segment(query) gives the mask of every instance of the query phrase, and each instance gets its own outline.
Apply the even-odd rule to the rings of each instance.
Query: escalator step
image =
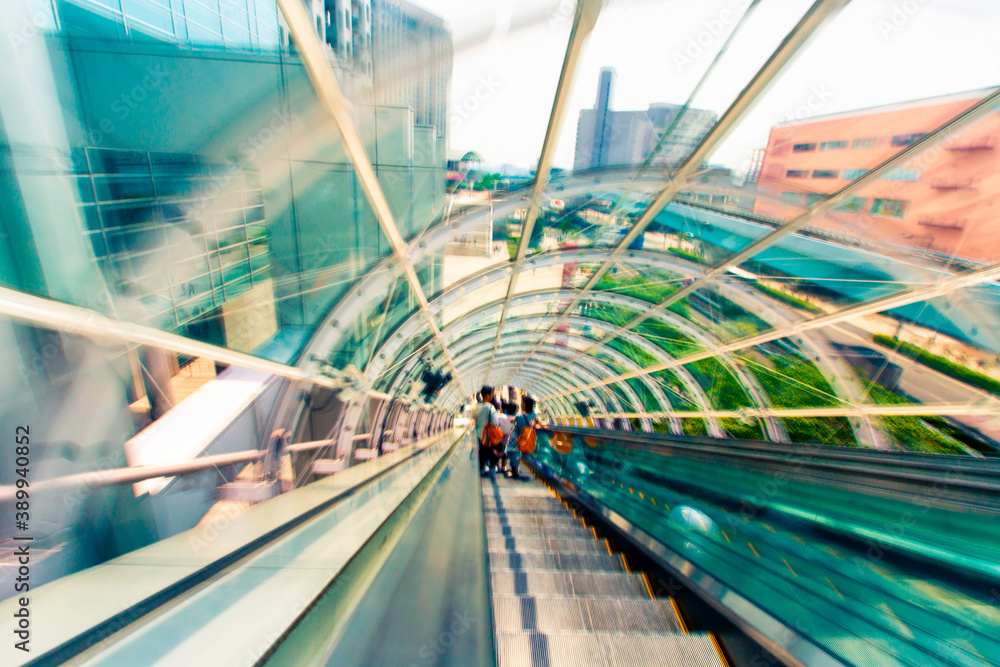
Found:
[[[561,508],[565,506],[551,494],[545,497],[529,497],[500,494],[496,495],[485,493],[483,495],[483,502],[485,507],[494,507],[498,505],[510,507],[530,508],[535,507],[554,507]]]
[[[616,632],[642,634],[656,633],[660,634],[683,633],[669,599],[630,598],[553,596],[512,596],[494,595],[494,620],[498,631],[507,632],[534,630],[545,632],[574,631],[601,632]]]
[[[487,536],[510,536],[536,538],[553,537],[558,538],[574,538],[593,537],[593,532],[578,522],[555,525],[518,525],[514,526],[497,523],[485,523]]]
[[[580,665],[599,667],[721,667],[721,662],[709,635],[630,635],[610,633],[582,633],[498,633],[498,667],[533,667],[537,665],[552,667],[576,667]]]
[[[546,571],[492,570],[491,575],[492,595],[558,595],[583,597],[592,596],[610,596],[648,599],[648,593],[641,574],[630,574],[622,572],[593,572],[581,573]]]
[[[592,536],[576,538],[531,538],[519,536],[504,537],[492,535],[489,539],[488,548],[491,553],[496,552],[510,551],[519,553],[528,552],[584,553],[606,551],[606,545],[604,541],[595,540]]]
[[[495,515],[541,516],[562,515],[566,515],[573,516],[562,506],[557,504],[547,507],[538,507],[522,508],[518,507],[512,508],[507,506],[499,507],[494,507],[484,506],[484,514],[488,516]]]
[[[492,569],[584,571],[624,571],[624,564],[619,555],[600,553],[574,554],[528,553],[521,554],[511,553],[490,554],[490,565]]]
[[[526,526],[539,525],[546,526],[551,525],[578,524],[582,525],[579,519],[575,518],[572,514],[564,512],[557,514],[529,514],[523,513],[501,514],[484,514],[484,518],[487,525],[494,524],[499,524],[515,526]]]

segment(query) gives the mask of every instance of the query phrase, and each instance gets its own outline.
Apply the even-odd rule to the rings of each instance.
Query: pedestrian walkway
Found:
[[[563,505],[552,492],[534,478],[481,480],[490,567],[491,590],[499,667],[576,667],[580,665],[723,666],[713,638],[707,634],[688,634],[671,598],[653,598],[644,574],[631,572],[622,554],[613,553],[610,544]]]

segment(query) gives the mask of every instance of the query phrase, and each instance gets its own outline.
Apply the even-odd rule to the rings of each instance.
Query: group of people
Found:
[[[505,473],[508,477],[519,478],[520,450],[518,444],[518,436],[528,428],[542,427],[535,413],[535,400],[525,395],[521,400],[520,413],[517,404],[510,402],[501,402],[491,386],[483,386],[478,395],[480,406],[475,419],[475,428],[479,443],[479,464],[481,475],[495,477],[497,472]],[[499,444],[492,445],[483,441],[483,433],[487,424],[491,424],[499,428],[504,437]]]

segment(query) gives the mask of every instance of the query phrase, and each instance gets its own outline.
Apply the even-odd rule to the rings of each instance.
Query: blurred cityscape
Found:
[[[598,15],[635,12],[635,31],[656,4],[587,1],[537,10],[401,0],[13,0],[0,12],[0,425],[31,424],[32,584],[52,590],[118,560],[173,547],[195,561],[192,536],[288,497],[281,510],[303,522],[354,494],[354,476],[394,499],[392,510],[422,500],[423,485],[450,460],[439,444],[475,419],[482,384],[517,413],[529,395],[539,399],[537,476],[647,526],[644,510],[628,513],[637,494],[689,493],[679,535],[724,535],[709,529],[760,491],[659,479],[649,442],[690,448],[692,480],[725,448],[775,446],[789,460],[819,446],[886,515],[910,511],[912,480],[880,488],[896,461],[933,476],[936,466],[982,471],[982,505],[923,541],[895,534],[892,581],[921,581],[910,594],[957,633],[974,625],[978,658],[919,660],[910,650],[914,633],[881,628],[888,637],[855,664],[999,664],[998,601],[984,602],[968,591],[996,576],[994,481],[985,468],[1000,455],[1000,192],[998,89],[993,85],[852,108],[848,103],[794,119],[783,100],[756,111],[796,52],[847,3],[818,0],[763,55],[741,41],[759,3],[704,19],[693,37],[717,61],[697,61],[703,71],[688,99],[634,81],[646,75],[630,64],[667,61],[638,39],[617,60],[586,61],[584,43],[602,38]],[[537,135],[537,157],[529,164],[456,140],[456,111],[471,108],[453,97],[457,79],[482,81],[487,72],[464,62],[480,52],[500,69],[505,40],[541,29],[538,62],[554,42],[553,98],[528,90],[502,110],[532,106],[539,127],[496,127],[512,143]],[[777,501],[771,493],[765,531],[833,552],[881,529],[847,506],[850,495]],[[6,533],[20,511],[13,440],[0,445],[0,602],[15,604],[18,537]],[[725,104],[698,94],[726,58],[759,66]],[[69,633],[44,645],[57,665],[62,657],[94,657]],[[735,611],[720,612],[743,637],[786,657]],[[372,530],[351,554],[367,552],[394,524],[372,510]],[[837,637],[811,638],[832,661],[814,664],[850,664]],[[756,144],[738,160],[716,157],[733,137]],[[304,487],[331,493],[326,505],[296,505]],[[850,576],[816,556],[817,572],[850,586]],[[921,577],[943,562],[958,563],[954,580]],[[213,560],[206,582],[244,556]],[[848,604],[829,578],[823,604]],[[569,86],[585,91],[593,106],[579,108]],[[640,453],[635,462],[609,453],[615,446]],[[467,15],[485,16],[489,27],[464,27]],[[475,98],[475,108],[502,107],[498,98]],[[971,621],[957,608],[982,610],[983,619]],[[708,600],[692,576],[684,588]]]

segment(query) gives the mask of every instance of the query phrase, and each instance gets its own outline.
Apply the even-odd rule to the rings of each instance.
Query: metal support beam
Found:
[[[534,225],[539,215],[548,184],[558,136],[565,116],[567,103],[580,54],[586,39],[595,26],[602,7],[601,0],[577,0],[575,15],[542,147],[530,196],[530,204],[522,229],[521,236],[496,334],[491,360],[494,356],[501,339],[511,299],[516,290],[523,262],[529,248]]]
[[[946,295],[955,291],[1000,278],[1000,264],[952,276],[937,283],[846,308],[836,312],[803,320],[779,329],[752,336],[687,356],[667,363],[650,366],[639,373],[628,373],[604,380],[602,384],[616,382],[640,375],[684,365],[699,360],[747,348],[838,323],[857,317],[873,314]]]
[[[319,374],[319,369],[308,370],[282,364],[139,324],[113,319],[95,311],[40,297],[0,286],[0,313],[25,324],[57,331],[111,344],[137,344],[186,354],[232,365],[261,371],[291,380],[304,382],[330,388],[342,388],[345,382]]]
[[[351,113],[309,14],[301,0],[276,0],[288,25],[320,102],[332,118],[344,144],[344,149],[353,164],[361,187],[391,247],[397,262],[406,277],[410,290],[425,318],[428,327],[443,349],[454,379],[459,380],[460,374],[452,361],[435,319],[429,309],[427,299],[408,253],[408,248],[399,230],[356,127]]]
[[[838,12],[850,0],[817,0],[789,33],[709,132],[678,168],[669,183],[646,209],[630,230],[616,246],[606,262],[597,270],[563,313],[570,313],[594,286],[651,222],[686,184],[749,111],[782,70],[819,27]]]

